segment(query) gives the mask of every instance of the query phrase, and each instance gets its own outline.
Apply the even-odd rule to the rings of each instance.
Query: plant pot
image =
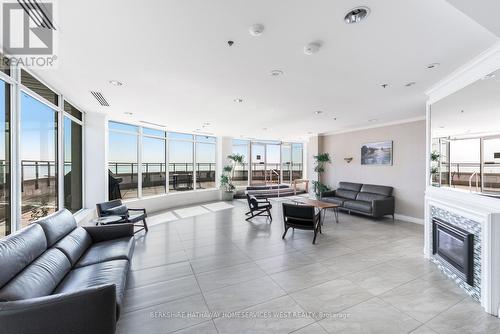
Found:
[[[229,201],[233,200],[234,195],[234,191],[226,191],[222,190],[221,193],[221,200],[225,201]]]

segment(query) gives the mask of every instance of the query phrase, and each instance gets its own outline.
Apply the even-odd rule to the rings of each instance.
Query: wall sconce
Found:
[[[354,159],[352,157],[348,157],[343,159],[348,163],[349,163]]]

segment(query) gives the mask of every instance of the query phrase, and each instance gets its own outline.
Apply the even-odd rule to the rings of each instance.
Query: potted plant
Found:
[[[314,192],[317,199],[321,198],[322,193],[331,189],[326,185],[321,182],[321,175],[325,170],[325,166],[327,163],[331,163],[331,159],[330,158],[329,153],[321,153],[313,157],[315,160],[315,166],[314,170],[318,175],[318,180],[312,182],[314,187]]]
[[[222,174],[220,178],[220,184],[222,192],[221,196],[222,200],[226,201],[233,200],[235,187],[233,183],[234,175],[237,164],[242,164],[244,159],[243,155],[237,154],[233,154],[226,157],[230,160],[231,164],[223,167]]]
[[[430,154],[431,165],[430,169],[431,179],[431,183],[435,186],[439,186],[439,165],[440,155],[438,152],[434,151]]]

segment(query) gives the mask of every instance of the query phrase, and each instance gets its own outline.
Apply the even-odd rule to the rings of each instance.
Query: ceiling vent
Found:
[[[166,126],[162,124],[150,122],[148,121],[140,121],[140,123],[142,123],[155,126],[160,127],[161,127],[165,128]]]
[[[47,7],[45,3],[41,3],[37,0],[16,0],[19,4],[38,27],[52,30],[56,30],[52,20],[53,20],[53,16],[52,7]]]
[[[91,93],[101,106],[109,107],[110,106],[108,102],[100,92],[92,91],[91,92]]]

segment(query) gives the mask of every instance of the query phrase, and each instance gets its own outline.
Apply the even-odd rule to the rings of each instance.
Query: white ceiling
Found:
[[[212,124],[203,130],[214,134],[274,139],[298,139],[310,133],[322,133],[373,125],[368,120],[377,119],[377,124],[425,116],[425,90],[497,41],[497,37],[444,0],[367,0],[363,2],[347,0],[218,0],[148,1],[126,0],[72,0],[58,2],[56,21],[59,34],[58,69],[38,72],[48,83],[61,90],[75,104],[88,112],[107,112],[114,118],[138,122],[142,120],[166,125],[168,129],[192,132],[206,122]],[[366,21],[353,25],[344,24],[343,17],[348,10],[361,4],[369,6],[373,11]],[[304,45],[318,39],[324,44],[317,54],[306,56],[303,52]],[[100,107],[90,94],[90,90],[101,91],[111,104],[109,108]],[[255,23],[265,24],[264,34],[259,37],[249,36],[248,27]],[[282,77],[271,77],[268,72],[274,69],[285,71]],[[125,84],[117,88],[107,82],[113,78]],[[437,69],[429,70],[425,65],[435,62],[442,63]],[[408,88],[405,84],[414,80],[417,84]],[[227,44],[228,39],[236,42],[231,48]],[[389,83],[389,88],[380,88],[381,83]],[[236,98],[243,98],[243,103],[232,102]],[[320,115],[313,114],[317,110],[325,111]]]

